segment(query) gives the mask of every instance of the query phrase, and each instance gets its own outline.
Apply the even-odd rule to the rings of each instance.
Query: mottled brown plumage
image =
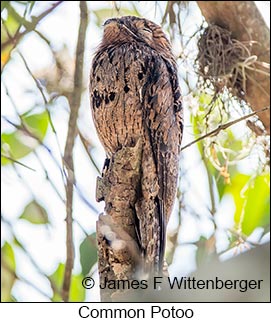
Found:
[[[166,228],[175,198],[177,185],[179,155],[182,132],[182,111],[180,90],[178,84],[176,63],[171,51],[171,46],[161,28],[150,20],[128,16],[126,17],[110,19],[105,22],[103,39],[93,60],[92,68],[90,76],[90,100],[94,121],[100,139],[105,149],[109,159],[114,158],[115,153],[125,147],[133,147],[140,139],[142,143],[142,154],[137,157],[141,159],[141,178],[138,184],[138,192],[136,202],[133,206],[138,228],[139,242],[147,266],[157,270],[161,270],[164,256]]]

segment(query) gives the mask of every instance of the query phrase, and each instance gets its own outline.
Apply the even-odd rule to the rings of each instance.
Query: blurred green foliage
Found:
[[[96,233],[92,233],[92,234],[86,237],[81,244],[79,249],[80,251],[80,261],[82,269],[82,273],[83,275],[87,275],[90,271],[97,261],[97,257],[96,238]]]
[[[12,160],[18,160],[26,156],[35,150],[42,142],[46,134],[49,124],[49,120],[47,111],[43,111],[42,113],[28,115],[28,114],[21,115],[20,118],[21,123],[18,125],[16,125],[16,130],[10,133],[5,133],[5,132],[1,134],[1,164],[5,165],[12,162]]]
[[[13,301],[13,298],[11,293],[14,282],[15,284],[16,276],[16,265],[14,252],[12,246],[7,242],[5,242],[3,246],[1,248],[1,301],[4,302],[8,302]]]
[[[65,265],[61,263],[60,263],[58,267],[54,273],[49,277],[52,288],[54,293],[53,294],[52,301],[57,302],[61,302],[62,300],[61,292],[62,288],[62,285],[64,278]],[[85,300],[85,290],[82,286],[82,279],[85,277],[81,274],[77,275],[73,275],[71,284],[70,293],[70,301],[73,302],[78,301],[76,302],[81,302]]]
[[[20,219],[24,219],[28,221],[33,224],[48,224],[49,222],[47,211],[36,201],[34,200],[27,204],[23,211],[22,216],[21,214]]]

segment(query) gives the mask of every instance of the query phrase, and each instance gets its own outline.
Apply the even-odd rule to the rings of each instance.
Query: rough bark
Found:
[[[203,15],[208,23],[216,24],[231,31],[233,38],[243,42],[250,41],[254,41],[254,43],[251,54],[257,56],[257,61],[269,64],[270,62],[270,32],[257,7],[253,1],[197,1]],[[260,72],[254,71],[249,71],[246,83],[246,99],[247,101],[255,111],[270,105],[270,76]],[[270,118],[269,109],[259,116],[266,129],[267,132],[270,133]]]
[[[140,158],[138,158],[142,150],[142,143],[139,139],[137,143],[134,147],[125,147],[115,153],[108,166],[105,170],[102,178],[98,177],[96,193],[96,197],[97,201],[105,200],[105,212],[99,216],[97,223],[98,262],[100,277],[100,284],[104,285],[106,281],[132,280],[135,276],[135,272],[137,265],[140,260],[140,255],[136,241],[134,206],[136,199],[137,187],[140,176]],[[101,290],[101,301],[108,301],[131,298],[131,292],[128,290],[106,288]]]

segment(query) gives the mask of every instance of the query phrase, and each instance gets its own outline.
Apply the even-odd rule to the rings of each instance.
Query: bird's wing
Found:
[[[165,239],[166,228],[175,199],[178,179],[179,157],[180,146],[182,131],[182,113],[180,91],[178,83],[176,67],[169,61],[167,61],[157,54],[153,53],[151,58],[148,62],[148,75],[142,93],[144,99],[143,116],[143,122],[145,130],[145,147],[143,151],[142,163],[144,166],[152,163],[144,160],[153,159],[156,177],[156,180],[149,170],[143,170],[143,180],[148,183],[143,183],[143,196],[144,194],[144,186],[153,191],[153,201],[155,205],[156,211],[153,215],[154,221],[154,229],[158,234],[155,254],[157,254],[156,261],[161,272],[163,266],[166,238]],[[149,199],[152,194],[150,192]]]

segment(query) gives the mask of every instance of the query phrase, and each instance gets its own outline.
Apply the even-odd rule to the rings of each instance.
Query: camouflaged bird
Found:
[[[137,157],[141,159],[141,175],[137,199],[134,208],[135,217],[137,217],[139,242],[145,262],[157,272],[161,272],[164,260],[166,236],[166,228],[174,202],[177,187],[179,155],[183,124],[182,119],[182,106],[180,90],[178,82],[176,62],[172,53],[170,44],[160,26],[146,19],[130,16],[110,19],[104,23],[104,32],[102,40],[93,60],[90,76],[90,102],[95,125],[100,139],[110,160],[122,147],[133,147],[139,139],[142,140],[142,154]]]

